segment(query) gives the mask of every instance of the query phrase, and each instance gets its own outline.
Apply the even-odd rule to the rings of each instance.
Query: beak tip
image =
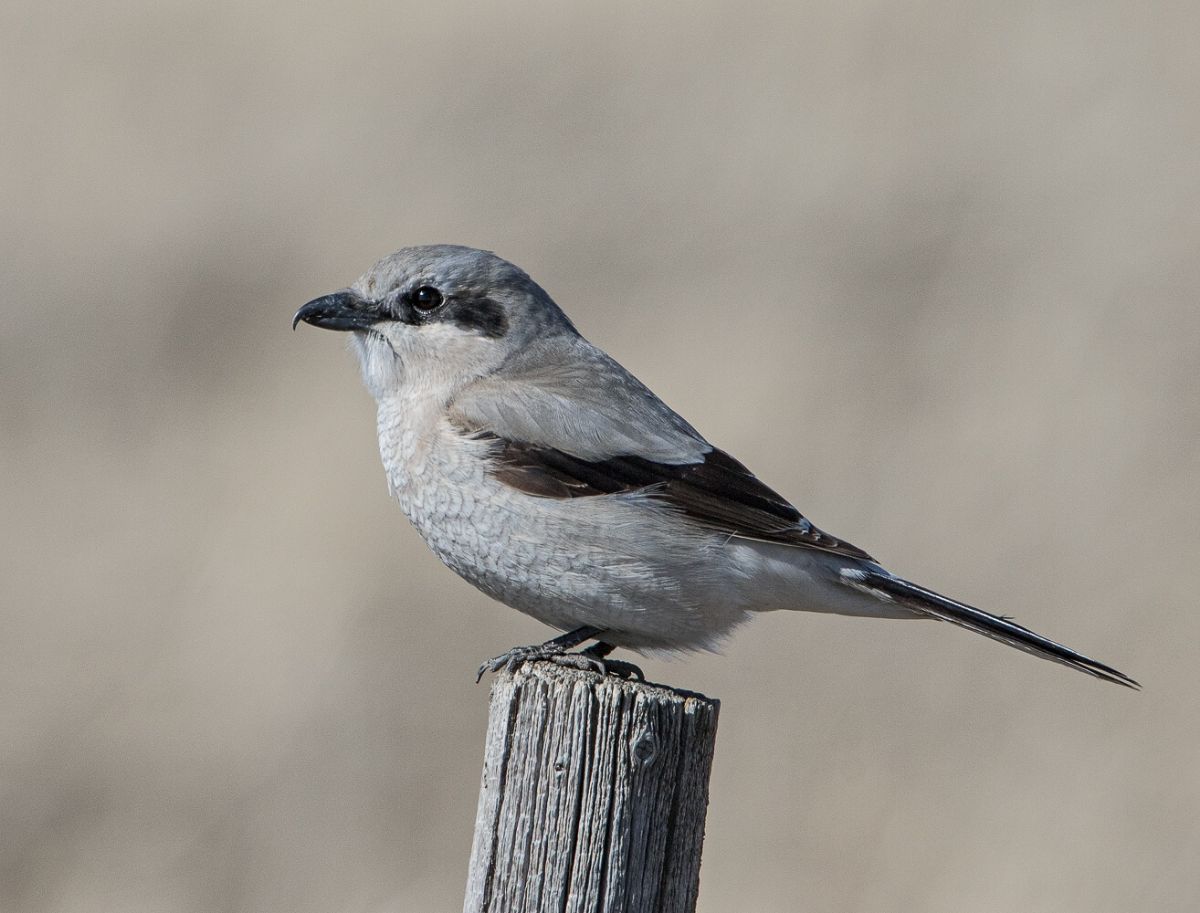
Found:
[[[292,325],[294,331],[301,321],[323,329],[346,331],[368,328],[382,318],[375,302],[366,301],[350,288],[320,297],[302,306],[293,316]]]

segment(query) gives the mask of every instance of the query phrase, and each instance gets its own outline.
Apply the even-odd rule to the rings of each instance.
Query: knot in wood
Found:
[[[633,760],[638,764],[646,766],[652,763],[658,752],[658,740],[652,731],[646,730],[637,735],[631,744],[630,749]]]

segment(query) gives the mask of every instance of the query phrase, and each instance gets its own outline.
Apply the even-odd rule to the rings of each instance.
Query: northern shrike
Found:
[[[350,333],[366,385],[377,402],[379,447],[391,492],[430,548],[451,569],[492,597],[566,633],[544,644],[516,649],[483,665],[493,670],[534,657],[596,666],[615,647],[667,652],[711,649],[754,612],[788,609],[888,618],[932,618],[946,621],[1111,682],[1136,688],[1134,679],[1000,616],[966,605],[888,572],[865,551],[819,529],[739,462],[713,445],[611,357],[584,339],[546,292],[518,267],[490,253],[461,246],[439,245],[404,248],[376,263],[350,287],[304,304],[292,321]],[[590,639],[596,643],[581,653],[566,652]]]

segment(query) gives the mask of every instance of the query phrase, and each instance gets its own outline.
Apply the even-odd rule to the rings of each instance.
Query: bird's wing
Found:
[[[450,419],[463,433],[493,442],[493,475],[502,483],[534,496],[565,499],[642,492],[673,507],[693,521],[730,536],[821,550],[851,558],[872,561],[865,551],[820,531],[786,500],[757,479],[744,465],[704,440],[694,429],[604,353],[587,345],[585,357],[555,364],[542,358],[534,369],[511,372],[474,387],[450,405]]]

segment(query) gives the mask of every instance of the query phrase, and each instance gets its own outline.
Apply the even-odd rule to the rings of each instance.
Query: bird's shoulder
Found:
[[[504,439],[559,450],[585,459],[600,460],[623,454],[635,454],[666,463],[684,463],[698,461],[712,446],[687,422],[613,358],[579,336],[557,336],[534,343],[513,357],[499,370],[461,389],[448,405],[448,416],[464,428],[489,431]]]

